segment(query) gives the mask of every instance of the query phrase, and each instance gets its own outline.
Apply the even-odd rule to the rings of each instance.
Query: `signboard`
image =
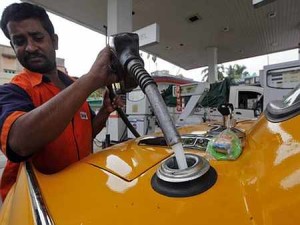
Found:
[[[147,26],[136,31],[133,33],[137,33],[139,37],[139,46],[141,47],[146,46],[152,44],[158,43],[159,41],[159,25],[156,23],[153,24],[148,26]]]
[[[176,98],[176,111],[178,112],[182,112],[183,108],[182,105],[183,101],[182,103],[181,92],[181,87],[178,85],[175,86]]]

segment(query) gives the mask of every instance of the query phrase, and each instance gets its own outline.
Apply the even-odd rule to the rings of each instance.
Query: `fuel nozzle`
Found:
[[[144,68],[144,64],[139,54],[139,42],[138,35],[133,33],[122,33],[114,36],[111,42],[111,48],[112,46],[117,61],[114,62],[121,64],[121,66],[115,65],[115,68],[119,69],[124,74],[119,74],[120,78],[123,82],[124,87],[128,90],[135,88],[138,84],[147,97],[153,110],[168,145],[175,149],[175,155],[180,169],[184,169],[187,168],[187,165],[183,150],[177,150],[178,145],[181,145],[179,133],[175,127],[160,93],[154,80],[153,79]]]
[[[232,124],[231,123],[233,110],[234,110],[233,104],[229,103],[224,103],[226,104],[220,104],[218,107],[218,111],[222,114],[223,118],[223,126],[227,128],[231,128]]]
[[[110,46],[113,52],[112,57],[111,63],[111,67],[112,71],[118,75],[120,81],[121,91],[124,93],[129,92],[138,86],[138,82],[136,78],[132,74],[128,72],[127,67],[129,62],[133,60],[138,63],[144,66],[144,63],[142,59],[139,54],[139,41],[138,36],[130,33],[122,33],[111,37],[110,42]]]

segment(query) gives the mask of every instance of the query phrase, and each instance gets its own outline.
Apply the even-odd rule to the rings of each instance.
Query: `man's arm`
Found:
[[[109,68],[110,60],[110,51],[108,47],[100,52],[90,71],[64,90],[44,104],[25,114],[18,118],[11,127],[8,138],[8,143],[12,151],[21,156],[25,157],[33,154],[46,144],[53,140],[61,134],[73,117],[76,112],[85,101],[89,95],[91,93],[100,87],[103,87],[117,81],[116,75],[110,74]]]

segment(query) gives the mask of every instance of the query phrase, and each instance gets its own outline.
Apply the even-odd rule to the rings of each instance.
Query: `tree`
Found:
[[[249,75],[249,73],[250,72],[246,71],[246,66],[242,65],[235,64],[232,66],[233,65],[229,65],[229,66],[226,70],[228,71],[226,72],[229,78],[234,80],[236,81],[240,80],[245,77]]]

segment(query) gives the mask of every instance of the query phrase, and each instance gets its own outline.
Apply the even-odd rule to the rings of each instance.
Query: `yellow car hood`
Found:
[[[87,163],[103,170],[111,173],[128,181],[132,181],[150,168],[154,166],[170,156],[173,152],[169,148],[165,147],[151,146],[142,146],[138,145],[138,140],[131,140],[109,148],[109,151],[105,150],[98,154],[95,154],[81,161]]]
[[[263,117],[250,129],[246,128],[247,138],[242,154],[236,161],[217,161],[210,158],[202,151],[194,151],[195,154],[200,154],[210,160],[210,164],[217,172],[217,181],[212,187],[203,193],[188,197],[168,197],[157,192],[152,188],[151,181],[161,162],[172,154],[167,147],[149,146],[139,146],[135,140],[117,145],[95,154],[53,175],[47,175],[34,171],[43,199],[51,217],[56,225],[65,225],[82,224],[95,225],[99,224],[110,225],[121,225],[125,224],[138,225],[162,225],[169,224],[180,225],[184,224],[195,225],[219,224],[226,225],[238,224],[249,225],[294,225],[299,223],[300,219],[299,209],[300,205],[300,178],[299,174],[300,150],[300,134],[296,125],[300,123],[300,116],[280,123],[271,123]],[[18,180],[8,199],[3,206],[11,205],[10,211],[2,210],[3,218],[10,218],[6,224],[32,224],[30,215],[32,211],[28,198],[24,167],[21,167]],[[189,133],[196,131],[197,127],[180,130]],[[10,217],[4,213],[10,213]]]

